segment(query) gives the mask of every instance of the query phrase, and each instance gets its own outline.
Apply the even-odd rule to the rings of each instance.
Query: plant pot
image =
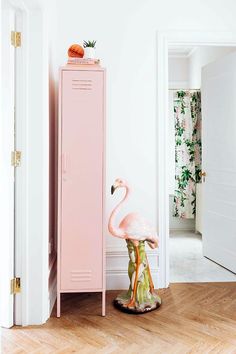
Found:
[[[95,48],[93,47],[87,47],[85,48],[84,49],[84,58],[93,59],[95,59]]]

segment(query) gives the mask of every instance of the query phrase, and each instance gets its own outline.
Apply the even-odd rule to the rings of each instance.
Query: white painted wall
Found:
[[[231,52],[235,50],[235,48],[231,47],[211,47],[204,46],[200,47],[197,47],[195,51],[192,54],[189,59],[189,82],[190,88],[200,88],[201,86],[201,73],[202,67]]]
[[[26,12],[27,16],[25,25],[28,31],[23,38],[23,44],[27,49],[27,85],[28,93],[27,100],[27,113],[28,125],[26,129],[28,149],[27,154],[27,194],[28,200],[27,239],[26,245],[23,246],[23,258],[22,262],[24,266],[23,271],[24,275],[22,283],[23,290],[22,295],[24,295],[22,301],[24,309],[22,320],[22,325],[45,323],[49,316],[50,307],[55,299],[55,282],[51,276],[52,271],[56,272],[50,264],[49,268],[49,240],[53,235],[51,219],[52,214],[49,205],[50,188],[49,179],[50,152],[49,138],[51,122],[55,121],[55,108],[54,104],[55,94],[55,86],[53,80],[53,76],[54,70],[57,70],[57,64],[50,65],[49,58],[52,62],[56,53],[55,47],[53,53],[49,53],[55,42],[56,27],[57,21],[55,8],[56,0],[51,0],[50,2],[37,0],[23,0],[27,10]],[[51,289],[49,286],[49,279],[51,282]]]
[[[49,20],[49,64],[49,127],[49,180],[49,238],[49,281],[48,283],[49,287],[49,312],[50,314],[56,301],[57,271],[57,177],[57,114],[57,79],[58,71],[56,63],[56,43],[57,29],[58,29],[56,0],[51,0],[49,6],[45,7],[47,11],[47,16]],[[47,5],[47,0],[45,2]]]
[[[84,39],[97,39],[97,54],[102,60],[102,64],[107,67],[107,217],[119,199],[120,195],[110,196],[110,186],[117,176],[127,179],[132,186],[133,194],[121,213],[120,218],[129,211],[138,211],[156,224],[157,220],[156,187],[156,131],[156,33],[157,29],[200,30],[231,30],[236,27],[232,14],[236,9],[236,3],[232,0],[227,0],[224,4],[219,0],[207,0],[199,3],[193,10],[188,0],[172,1],[148,0],[144,2],[140,0],[122,0],[116,3],[106,0],[101,0],[97,2],[84,2],[60,0],[57,4],[59,27],[56,35],[58,66],[66,63],[67,49],[71,43],[80,42]],[[118,287],[125,287],[124,277],[119,272],[121,266],[126,268],[127,258],[120,258],[116,265],[112,265],[113,255],[117,252],[126,252],[125,242],[112,238],[107,232],[107,251],[109,256],[107,266],[110,277],[116,276],[123,277]],[[112,284],[108,281],[108,288]]]
[[[188,57],[179,57],[169,56],[168,74],[169,76],[169,88],[185,88],[188,83],[189,79],[189,61]]]

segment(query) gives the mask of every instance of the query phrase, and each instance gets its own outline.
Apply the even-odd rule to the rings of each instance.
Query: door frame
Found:
[[[187,31],[169,30],[167,31],[157,31],[156,40],[156,75],[157,79],[156,84],[157,93],[156,98],[156,127],[157,179],[157,228],[160,239],[159,260],[160,275],[159,288],[165,288],[169,286],[169,199],[168,182],[169,180],[167,164],[168,154],[168,45],[175,45],[200,46],[236,46],[236,32],[228,31]]]
[[[21,194],[22,202],[20,215],[22,219],[22,227],[15,252],[19,260],[17,274],[19,270],[21,281],[21,301],[17,301],[18,305],[17,311],[18,323],[24,326],[32,324],[40,324],[45,323],[49,316],[48,285],[48,244],[49,222],[49,128],[48,107],[49,103],[48,72],[48,35],[47,20],[45,13],[36,0],[2,0],[22,13],[23,24],[22,33],[22,47],[23,65],[20,78],[24,80],[24,87],[21,97],[24,114],[22,114],[22,123],[24,127],[23,145],[25,149],[22,155],[22,162],[21,167],[25,180]],[[8,118],[3,116],[3,120]]]

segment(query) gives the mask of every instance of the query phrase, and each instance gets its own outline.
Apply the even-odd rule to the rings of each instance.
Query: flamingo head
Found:
[[[124,187],[122,188],[126,188],[128,187],[127,183],[123,180],[119,178],[117,179],[116,179],[114,183],[111,187],[111,194],[113,195],[116,189],[120,188]]]

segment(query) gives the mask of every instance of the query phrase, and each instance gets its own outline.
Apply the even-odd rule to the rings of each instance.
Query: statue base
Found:
[[[142,303],[137,303],[137,301],[133,307],[127,305],[130,303],[130,297],[128,293],[126,292],[122,292],[124,293],[119,294],[113,302],[115,307],[124,312],[134,314],[141,314],[149,312],[155,310],[161,306],[161,298],[154,292],[150,295],[150,299]]]

